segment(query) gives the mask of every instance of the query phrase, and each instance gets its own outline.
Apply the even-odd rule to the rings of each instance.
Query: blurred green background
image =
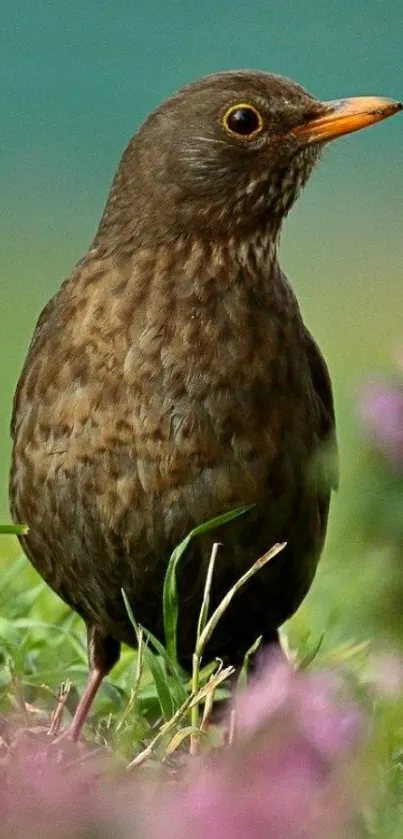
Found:
[[[400,0],[368,0],[364,3],[285,0],[205,0],[136,2],[127,0],[2,0],[0,41],[2,105],[1,136],[1,286],[0,521],[8,520],[9,419],[13,392],[37,315],[91,242],[120,155],[128,139],[149,111],[179,86],[206,73],[229,68],[259,68],[291,76],[324,100],[367,93],[403,98],[402,58],[403,20]],[[362,594],[360,563],[354,565],[361,543],[359,512],[365,488],[354,418],[354,394],[358,380],[371,368],[388,368],[403,339],[402,225],[403,217],[402,117],[394,119],[333,144],[286,225],[282,245],[282,262],[297,291],[305,317],[327,357],[334,381],[341,453],[342,484],[333,505],[329,538],[319,578],[299,619],[318,626],[334,624],[341,638],[348,632],[347,601],[357,606]],[[18,553],[17,542],[1,542],[7,558]]]

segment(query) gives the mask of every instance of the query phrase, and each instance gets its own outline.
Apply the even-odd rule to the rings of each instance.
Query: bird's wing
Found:
[[[314,387],[318,402],[320,417],[320,437],[324,452],[322,460],[322,467],[325,473],[324,478],[328,487],[337,490],[339,482],[339,465],[334,404],[331,380],[325,359],[310,332],[305,331],[307,355]]]

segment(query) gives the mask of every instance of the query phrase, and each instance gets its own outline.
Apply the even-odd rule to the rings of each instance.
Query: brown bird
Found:
[[[326,141],[389,117],[403,106],[392,100],[368,97],[322,103],[288,79],[260,72],[237,71],[208,76],[174,94],[151,114],[129,143],[119,166],[94,243],[40,316],[16,392],[12,428],[14,443],[11,479],[11,507],[14,520],[28,524],[29,533],[20,539],[30,560],[54,591],[82,616],[87,626],[90,676],[70,730],[77,739],[101,680],[119,659],[120,643],[136,644],[120,591],[125,589],[139,622],[163,638],[161,596],[164,574],[172,549],[195,525],[241,505],[255,505],[248,514],[193,542],[179,570],[180,609],[179,654],[185,665],[191,657],[206,568],[213,541],[222,541],[214,579],[213,606],[248,566],[276,542],[288,544],[234,600],[212,638],[208,652],[237,666],[259,634],[266,644],[277,640],[277,628],[294,613],[310,587],[324,542],[331,489],[337,486],[337,472],[320,454],[336,440],[331,384],[325,361],[304,323],[294,294],[276,259],[281,224],[308,178]]]

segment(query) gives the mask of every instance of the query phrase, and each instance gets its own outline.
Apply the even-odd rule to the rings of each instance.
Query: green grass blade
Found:
[[[144,660],[152,676],[156,689],[162,713],[165,720],[170,720],[175,710],[173,698],[168,687],[164,670],[157,656],[145,645],[144,648]]]
[[[286,543],[276,543],[272,548],[256,561],[238,580],[227,593],[208,621],[197,642],[195,654],[200,660],[206,645],[214,631],[219,621],[229,605],[234,596],[248,581],[253,576],[260,571],[262,567],[284,549]]]
[[[242,690],[246,687],[250,660],[252,656],[256,653],[262,642],[263,637],[261,634],[250,647],[245,654],[240,672],[237,681],[237,691]]]
[[[171,694],[174,700],[176,707],[180,707],[187,697],[187,690],[181,678],[179,670],[177,670],[170,658],[166,649],[150,631],[142,627],[143,632],[146,638],[153,647],[155,651],[163,660],[171,677],[172,684],[171,687]]]
[[[316,657],[321,647],[325,636],[323,632],[312,646],[310,650],[308,650],[298,663],[299,669],[307,669],[312,663]]]
[[[167,760],[183,743],[187,738],[196,737],[199,739],[206,738],[206,734],[200,728],[196,728],[192,726],[187,726],[178,730],[164,751],[163,760]]]
[[[11,524],[1,525],[0,523],[0,535],[24,535],[28,532],[28,528],[26,525],[18,524]]]
[[[165,640],[165,645],[171,660],[178,666],[177,653],[177,628],[179,608],[176,575],[176,570],[179,562],[192,539],[222,525],[223,525],[244,514],[256,505],[249,505],[228,512],[212,519],[205,523],[194,528],[174,550],[171,555],[165,576],[163,591],[163,613]]]
[[[156,655],[145,645],[143,645],[143,651],[144,661],[152,676],[155,686],[161,710],[163,715],[166,720],[170,719],[174,713],[173,700],[169,689],[164,671]],[[141,636],[141,632],[134,615],[125,591],[121,589],[122,595],[129,619],[135,631],[138,640]]]
[[[210,559],[207,571],[202,603],[200,611],[197,629],[196,642],[199,638],[206,625],[208,616],[210,601],[210,595],[214,569],[220,543],[214,543],[211,553]]]

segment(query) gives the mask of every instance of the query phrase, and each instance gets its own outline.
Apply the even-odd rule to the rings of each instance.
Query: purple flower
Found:
[[[368,382],[362,387],[358,400],[358,415],[363,426],[376,448],[380,450],[392,465],[400,471],[403,467],[403,385],[383,379]]]
[[[307,836],[323,837],[349,835],[348,828],[355,811],[355,806],[341,780],[344,759],[353,752],[360,728],[360,718],[355,707],[339,699],[340,684],[334,676],[308,675],[295,672],[288,662],[275,655],[267,662],[260,675],[236,702],[237,736],[235,745],[201,766],[192,783],[167,805],[165,811],[169,816],[165,834],[168,839],[207,839],[300,839]],[[153,839],[161,839],[157,833]]]
[[[118,809],[108,806],[118,783],[110,771],[107,785],[105,784],[106,774],[110,768],[104,758],[101,765],[93,759],[80,764],[80,759],[88,750],[68,743],[64,746],[51,743],[42,728],[32,731],[21,729],[15,738],[9,753],[4,755],[0,763],[0,839],[79,839],[90,836],[96,839],[112,835],[120,839],[118,815]]]
[[[323,758],[330,759],[342,757],[356,742],[360,726],[360,719],[356,706],[349,703],[338,701],[338,695],[341,689],[340,681],[333,672],[308,674],[302,671],[297,671],[280,655],[271,655],[260,675],[239,698],[237,704],[238,732],[243,735],[255,732],[270,719],[275,719],[277,714],[285,714],[289,720],[293,719],[300,733],[317,751]]]
[[[52,745],[46,737],[20,737],[0,764],[0,839],[103,839],[110,836],[120,839],[266,839],[346,838],[357,814],[357,806],[343,777],[345,761],[353,753],[360,727],[356,708],[341,698],[341,686],[335,676],[297,672],[280,656],[271,656],[264,664],[259,675],[235,702],[236,734],[234,744],[198,761],[193,759],[175,784],[157,775],[147,775],[144,768],[131,775],[119,773],[105,761],[90,759],[80,762],[78,752],[60,762],[60,746]]]

